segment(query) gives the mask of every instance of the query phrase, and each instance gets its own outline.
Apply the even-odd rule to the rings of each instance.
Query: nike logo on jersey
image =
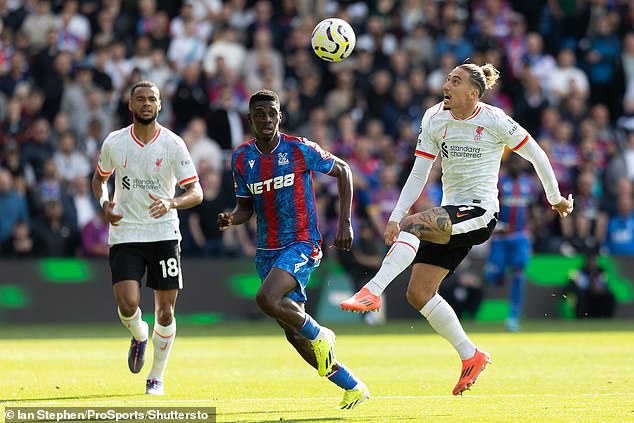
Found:
[[[125,159],[123,165],[124,170],[127,166],[127,156],[126,154]]]
[[[447,126],[446,125],[442,138],[443,140],[446,139],[447,130]]]
[[[251,169],[253,168],[255,161],[256,160],[249,160],[248,163]]]
[[[462,213],[458,212],[456,215],[457,218],[459,218],[469,215],[469,213]]]
[[[161,348],[160,346],[160,350],[165,351],[167,348],[169,344],[169,343],[167,340]]]

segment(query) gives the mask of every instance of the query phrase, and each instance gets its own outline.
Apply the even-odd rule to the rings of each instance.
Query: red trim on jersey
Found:
[[[297,218],[295,231],[296,231],[298,240],[310,240],[310,232],[309,211],[307,206],[305,182],[302,177],[308,172],[309,183],[312,178],[312,173],[306,169],[306,162],[305,157],[299,147],[295,146],[290,159],[295,165],[293,168],[297,177],[293,186],[294,194],[294,202],[295,213]],[[311,192],[313,204],[316,204],[314,189]],[[302,141],[298,139],[297,141]]]
[[[101,176],[109,176],[114,172],[114,168],[112,171],[108,172],[104,171],[100,166],[98,162],[97,165],[97,169]]]
[[[424,152],[419,150],[415,150],[415,155],[419,157],[423,157],[431,160],[435,160],[436,158],[436,156],[429,153]]]
[[[187,185],[187,184],[198,180],[198,176],[194,175],[194,176],[189,177],[182,180],[183,181],[178,182],[178,185],[182,187],[182,186]]]
[[[476,109],[472,115],[464,119],[460,119],[458,118],[450,111],[451,116],[456,120],[460,120],[465,121],[470,120],[474,118],[479,114],[482,109],[482,107],[481,106],[477,106]]]
[[[132,138],[135,142],[138,145],[143,148],[144,147],[153,143],[157,139],[160,134],[161,130],[161,126],[159,126],[157,131],[153,137],[153,138],[149,140],[147,144],[144,143],[138,139],[135,135],[133,131],[133,125],[130,125],[130,134]]]
[[[434,117],[436,115],[442,111],[443,111],[444,107],[444,106],[442,102],[438,104],[438,110],[431,115],[430,118],[430,119]]]
[[[529,135],[527,135],[516,147],[512,148],[512,151],[516,151],[518,150],[526,144],[529,140]]]
[[[277,191],[273,189],[263,190],[262,196],[263,202],[263,207],[265,214],[265,218],[267,222],[267,231],[265,241],[265,245],[269,248],[276,248],[280,247],[278,235],[279,231],[279,219],[276,200]],[[274,173],[274,161],[277,156],[270,154],[264,155],[260,162],[260,177],[264,180],[270,178]]]

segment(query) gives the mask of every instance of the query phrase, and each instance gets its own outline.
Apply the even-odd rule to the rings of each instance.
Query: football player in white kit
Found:
[[[497,221],[498,204],[497,187],[500,162],[505,146],[531,162],[544,188],[547,199],[557,213],[563,218],[573,211],[573,200],[570,194],[567,199],[561,196],[555,175],[545,153],[528,132],[500,109],[479,101],[485,91],[494,85],[500,73],[491,65],[462,64],[451,71],[443,87],[443,101],[427,110],[423,117],[417,143],[415,162],[385,229],[385,243],[392,246],[376,275],[355,295],[341,303],[342,309],[359,312],[379,310],[381,306],[380,296],[389,283],[413,262],[413,268],[407,291],[408,302],[426,318],[435,331],[449,341],[462,359],[462,371],[458,382],[453,390],[453,395],[460,395],[471,387],[490,361],[489,354],[476,348],[464,331],[453,309],[438,293],[439,284],[465,257],[473,245],[481,244],[489,238]],[[433,163],[441,155],[443,196],[441,206],[408,216],[408,212],[422,191]]]
[[[147,269],[146,285],[154,290],[155,320],[152,336],[154,354],[152,367],[146,381],[146,394],[160,395],[164,393],[163,374],[175,338],[176,328],[174,308],[179,289],[183,288],[180,258],[180,235],[177,209],[186,209],[200,204],[203,196],[197,173],[184,142],[180,137],[156,122],[161,106],[160,92],[154,82],[140,81],[133,85],[128,106],[134,117],[132,125],[110,133],[103,142],[98,163],[92,181],[93,190],[109,223],[110,264],[114,294],[121,322],[130,330],[132,337],[128,358],[129,369],[137,374],[143,366],[148,338],[148,324],[142,320],[142,313],[139,307],[141,281]],[[115,187],[113,199],[109,198],[107,181],[115,173]],[[175,198],[176,183],[185,191]]]

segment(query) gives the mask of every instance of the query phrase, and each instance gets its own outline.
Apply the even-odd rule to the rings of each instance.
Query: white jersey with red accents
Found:
[[[427,110],[422,119],[415,155],[433,160],[441,155],[443,197],[441,205],[471,205],[494,211],[499,211],[497,184],[501,159],[505,145],[516,152],[529,141],[530,136],[526,130],[499,108],[479,102],[473,114],[465,119],[458,119],[448,110],[444,110],[442,102]]]
[[[148,208],[152,201],[148,193],[167,200],[174,197],[176,184],[182,187],[192,182],[198,181],[198,176],[184,141],[177,135],[163,126],[159,126],[157,133],[147,144],[142,143],[134,134],[132,125],[121,129],[110,133],[103,143],[97,168],[98,172],[105,177],[115,172],[115,189],[113,201],[116,203],[114,211],[123,215],[117,226],[110,225],[109,238],[110,245],[133,242],[150,242],[181,239],[178,215],[175,209],[170,210],[163,216],[157,219],[150,216]]]

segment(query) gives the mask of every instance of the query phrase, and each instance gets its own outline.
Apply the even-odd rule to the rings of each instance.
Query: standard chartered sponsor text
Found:
[[[481,152],[479,147],[468,146],[456,145],[450,145],[449,148],[450,152],[449,154],[454,157],[462,157],[481,158]]]

